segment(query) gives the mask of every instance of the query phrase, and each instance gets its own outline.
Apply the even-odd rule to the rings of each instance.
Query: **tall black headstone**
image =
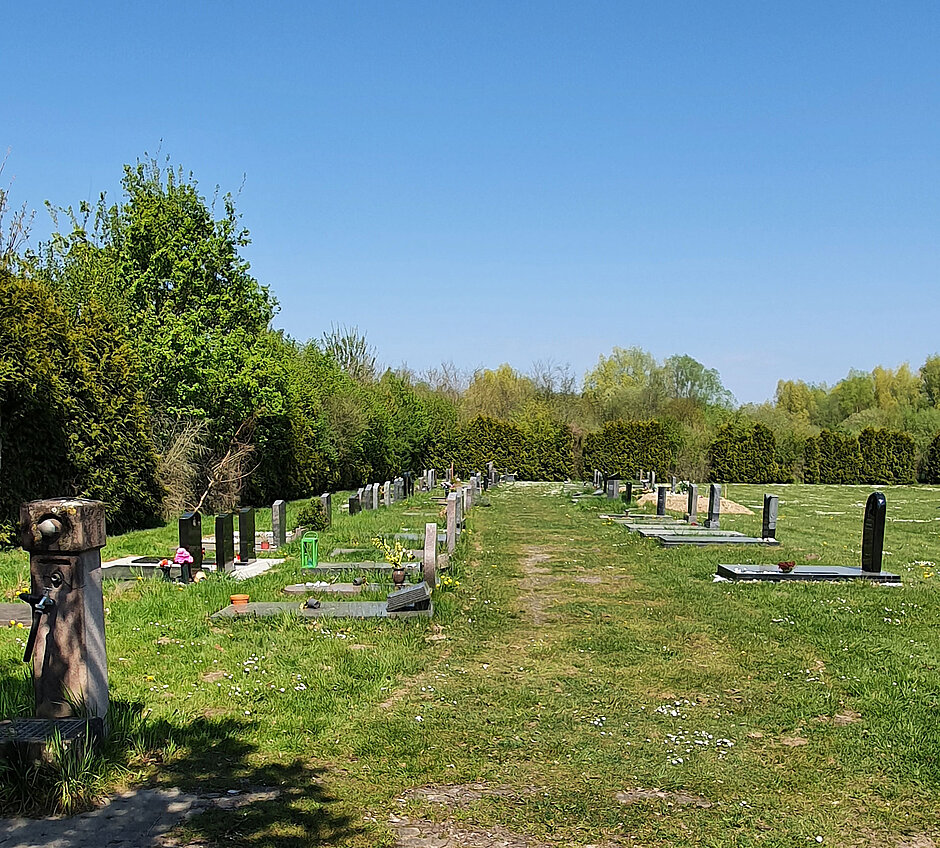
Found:
[[[220,572],[231,573],[234,569],[235,552],[234,547],[234,521],[231,513],[215,515],[216,570]]]
[[[185,548],[193,558],[192,564],[187,563],[181,564],[181,579],[185,582],[192,582],[192,572],[201,570],[203,559],[201,514],[197,512],[187,512],[181,516],[178,523],[179,529],[179,547]]]
[[[762,525],[762,538],[767,539],[775,539],[779,500],[777,496],[770,494],[764,494]]]
[[[665,516],[666,512],[666,505],[667,487],[660,485],[657,490],[657,510],[656,514],[660,516]]]
[[[869,497],[866,504],[864,519],[861,558],[861,570],[866,572],[877,573],[882,571],[883,549],[886,515],[886,500],[884,494],[880,492],[873,492]]]
[[[255,560],[255,510],[251,507],[242,507],[238,512],[239,548],[239,559],[243,563]]]
[[[710,485],[708,511],[705,527],[709,529],[720,529],[720,517],[721,485],[714,483]]]
[[[698,488],[696,484],[690,484],[688,492],[687,509],[686,520],[691,523],[695,523],[697,520],[698,494]]]
[[[361,510],[361,504],[359,494],[354,494],[349,496],[348,504],[350,515],[357,515]]]
[[[629,505],[633,499],[633,485],[632,481],[627,481],[625,484],[625,492],[623,496],[624,502]]]

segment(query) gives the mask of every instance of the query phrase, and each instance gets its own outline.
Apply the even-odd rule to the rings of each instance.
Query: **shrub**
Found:
[[[660,421],[620,421],[606,422],[601,431],[588,434],[583,441],[583,466],[585,470],[597,468],[610,476],[618,476],[622,479],[633,479],[641,469],[655,472],[661,479],[674,469],[679,451],[679,440],[677,435]]]
[[[777,461],[776,440],[772,431],[760,422],[749,427],[732,422],[721,427],[709,448],[710,479],[717,482],[767,483],[780,481],[783,475]]]
[[[931,442],[927,450],[922,471],[922,478],[924,482],[933,484],[940,483],[940,433]]]
[[[301,506],[297,514],[297,525],[313,531],[318,531],[325,530],[327,526],[326,515],[322,505],[318,499],[310,499]]]

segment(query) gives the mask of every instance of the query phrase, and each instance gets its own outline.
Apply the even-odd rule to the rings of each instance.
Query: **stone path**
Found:
[[[68,818],[28,819],[0,819],[0,848],[106,848],[156,848],[162,844],[161,837],[186,818],[205,808],[206,802],[178,790],[144,789],[114,797],[109,804],[91,812]]]

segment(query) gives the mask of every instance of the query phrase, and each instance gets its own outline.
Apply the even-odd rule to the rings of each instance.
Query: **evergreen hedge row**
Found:
[[[528,430],[510,422],[479,416],[466,423],[461,424],[438,440],[431,450],[431,463],[436,469],[445,470],[453,462],[456,474],[464,477],[475,471],[484,469],[489,461],[494,462],[496,468],[503,472],[512,472],[521,480],[563,480],[571,475],[573,463],[572,437],[569,428],[559,425],[543,425],[536,429]]]
[[[916,479],[915,443],[908,434],[884,429],[865,428],[857,437],[824,430],[818,436],[807,438],[804,448],[804,482],[827,484],[885,483],[913,483]]]
[[[623,479],[634,479],[641,469],[646,472],[653,471],[663,480],[675,467],[680,445],[678,436],[660,421],[650,420],[646,421],[614,421],[605,423],[600,431],[588,434],[583,441],[583,468],[587,473],[596,468],[609,476],[617,476]]]
[[[708,456],[711,481],[718,482],[766,483],[780,482],[787,477],[777,460],[777,449],[775,436],[771,430],[761,423],[746,426],[733,422],[721,427],[709,448]]]
[[[940,483],[940,433],[932,441],[927,450],[922,471],[922,477],[924,482],[932,484]]]
[[[65,314],[47,289],[0,270],[0,542],[9,540],[22,502],[46,497],[83,496],[106,501],[109,532],[118,532],[156,522],[163,493],[157,481],[157,458],[148,431],[148,413],[136,380],[136,364],[128,341],[105,313],[88,309],[74,319]]]

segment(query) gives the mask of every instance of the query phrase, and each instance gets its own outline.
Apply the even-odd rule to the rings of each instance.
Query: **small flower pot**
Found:
[[[792,572],[795,567],[795,561],[787,561],[778,563],[778,568],[781,572],[786,573]]]
[[[249,594],[234,594],[230,596],[231,604],[235,606],[243,606],[248,604],[249,600]]]

